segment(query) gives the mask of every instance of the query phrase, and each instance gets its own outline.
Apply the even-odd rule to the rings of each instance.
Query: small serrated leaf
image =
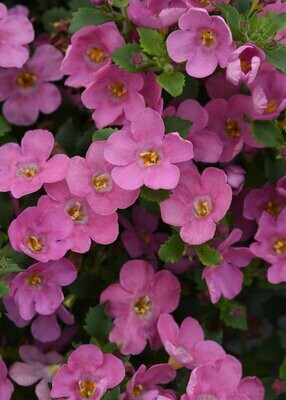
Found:
[[[137,44],[129,43],[115,50],[110,56],[114,63],[124,70],[128,72],[138,72],[142,70],[142,68],[134,62],[134,57],[138,56],[139,58],[141,55],[141,49],[139,45]]]
[[[185,75],[182,73],[178,71],[174,70],[173,72],[164,72],[160,74],[157,78],[157,82],[169,93],[174,97],[176,97],[182,94],[184,86],[185,80]]]
[[[105,305],[98,305],[94,307],[90,307],[85,319],[85,324],[84,329],[89,335],[97,340],[101,343],[107,342],[107,337],[112,327],[112,322],[105,312]]]
[[[15,272],[19,272],[23,271],[14,261],[14,260],[10,258],[0,257],[0,276],[3,276],[9,273]]]
[[[145,186],[143,186],[142,188],[141,186],[140,196],[144,199],[150,201],[159,203],[160,202],[167,199],[169,197],[170,193],[170,191],[165,189],[153,190]]]
[[[113,17],[102,10],[97,8],[90,8],[86,7],[88,8],[81,8],[76,11],[72,15],[71,21],[69,29],[70,33],[74,33],[80,29],[86,26],[93,25],[100,25],[104,23],[109,22],[114,20]]]
[[[165,42],[163,35],[159,32],[153,29],[139,28],[137,30],[139,34],[140,41],[140,45],[143,51],[150,55],[153,55],[159,57],[164,57],[168,55]]]
[[[160,249],[158,254],[160,259],[165,262],[170,262],[172,263],[178,261],[183,255],[185,247],[184,243],[178,234],[175,234],[170,237],[169,237],[167,241],[161,245]]]
[[[257,120],[252,123],[252,133],[257,142],[262,144],[266,147],[269,147],[278,148],[284,145],[284,139],[282,133],[278,127],[271,121],[265,121]]]
[[[109,127],[107,128],[105,128],[95,131],[93,135],[92,136],[92,141],[98,141],[107,140],[112,133],[116,131],[117,131],[117,129]]]
[[[10,132],[11,130],[12,132],[12,128],[9,124],[4,118],[4,117],[0,115],[0,137],[4,136],[5,134]]]
[[[42,19],[45,30],[45,31],[50,32],[55,32],[55,29],[53,25],[54,23],[64,19],[66,19],[70,17],[70,11],[69,11],[62,7],[53,7],[55,8],[51,8],[44,12]]]
[[[1,298],[9,293],[9,288],[4,282],[0,281],[0,298]]]
[[[187,138],[189,131],[190,127],[192,126],[192,122],[188,120],[183,119],[176,116],[169,116],[164,119],[165,129],[166,133],[174,132],[178,132],[183,139]]]
[[[225,324],[225,325],[235,329],[246,330],[248,329],[247,324],[246,311],[246,307],[241,304],[238,302],[222,299],[220,303],[219,304],[220,314],[220,318]]]
[[[284,73],[286,73],[286,45],[284,44],[280,44],[277,48],[271,49],[264,49],[265,53],[266,53],[267,61],[279,70],[283,72]]]
[[[128,7],[129,3],[129,0],[113,0],[112,2],[113,6],[120,8],[124,8]]]
[[[103,397],[102,400],[119,400],[120,396],[120,387],[118,386],[113,389],[108,391],[107,392]]]
[[[201,263],[206,266],[211,266],[219,264],[221,261],[221,255],[217,250],[206,244],[202,244],[202,245],[195,246],[196,253]]]

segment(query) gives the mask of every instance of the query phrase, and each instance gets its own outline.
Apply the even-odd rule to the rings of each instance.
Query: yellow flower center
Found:
[[[16,82],[18,86],[24,89],[29,89],[36,86],[37,80],[37,78],[35,74],[30,71],[21,71],[17,77]]]
[[[35,176],[37,173],[37,169],[34,167],[28,166],[26,167],[21,167],[19,170],[20,175],[21,175],[27,178],[31,178]]]
[[[96,384],[94,381],[88,380],[78,381],[79,392],[80,390],[80,396],[87,399],[92,397],[95,393],[96,388]]]
[[[139,156],[144,165],[147,166],[147,167],[156,165],[160,159],[158,151],[154,150],[152,150],[148,151],[139,153]]]
[[[272,247],[273,250],[278,254],[285,254],[286,252],[286,239],[282,238],[278,238],[274,243]]]
[[[37,252],[41,251],[43,246],[40,240],[35,236],[31,236],[26,240],[26,244],[32,252]]]
[[[227,134],[230,138],[236,139],[236,138],[240,137],[241,133],[240,127],[238,123],[235,121],[229,118],[228,117],[225,123],[225,130]]]
[[[250,71],[251,71],[251,63],[247,60],[242,58],[241,60],[240,58],[240,66],[243,73],[246,74]]]
[[[35,273],[28,276],[27,281],[30,286],[40,286],[42,283],[42,276],[39,274]]]
[[[87,55],[90,61],[97,63],[102,63],[105,59],[104,52],[101,48],[97,48],[95,47],[93,48],[88,48],[86,52]]]
[[[151,309],[152,304],[149,297],[147,295],[142,297],[141,297],[134,303],[133,307],[135,311],[135,312],[139,317],[142,316],[146,315]]]
[[[82,209],[82,205],[78,202],[75,202],[75,204],[67,209],[67,212],[70,216],[73,221],[80,221],[84,218],[84,214]]]
[[[103,191],[108,188],[109,182],[109,180],[107,176],[103,174],[101,174],[94,176],[92,179],[92,184],[96,190],[96,191],[100,192]]]
[[[273,216],[275,216],[279,214],[282,208],[282,206],[275,200],[270,200],[267,204],[265,208],[266,211]]]
[[[206,217],[211,211],[211,207],[210,203],[206,200],[199,200],[195,206],[195,211],[197,216],[200,218]]]
[[[267,105],[265,109],[264,108],[264,113],[272,113],[276,111],[278,107],[277,104],[278,103],[274,100],[270,100]]]
[[[128,91],[124,84],[121,82],[116,81],[113,83],[108,85],[108,90],[110,95],[113,97],[121,99],[122,98],[126,95]]]
[[[142,392],[143,390],[143,386],[140,384],[139,384],[135,386],[134,387],[132,391],[132,399],[134,399],[138,397]]]
[[[209,47],[213,47],[215,44],[215,33],[212,31],[208,29],[207,29],[200,31],[199,37],[204,46]]]
[[[211,4],[211,0],[199,0],[199,3],[203,6],[209,6],[207,5]]]

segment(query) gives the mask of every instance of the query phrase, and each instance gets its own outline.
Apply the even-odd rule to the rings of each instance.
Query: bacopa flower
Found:
[[[106,160],[115,166],[111,173],[114,180],[119,186],[127,190],[133,190],[145,185],[153,189],[157,189],[161,188],[168,189],[174,188],[177,184],[179,180],[180,172],[178,166],[174,165],[180,162],[190,160],[193,156],[193,148],[192,143],[181,138],[177,132],[164,135],[165,128],[162,118],[159,114],[150,108],[146,108],[143,112],[138,114],[136,118],[131,122],[130,127],[124,127],[119,131],[112,134],[107,141],[104,151],[104,156]]]
[[[28,58],[29,54],[29,49],[25,46],[34,40],[34,32],[33,27],[27,16],[23,15],[9,14],[6,6],[2,3],[0,3],[0,67],[9,68],[14,67],[21,68]]]
[[[8,232],[10,241],[13,248],[18,251],[22,252],[37,260],[45,263],[51,260],[57,260],[63,257],[68,249],[70,248],[70,240],[68,239],[73,229],[73,222],[70,217],[65,211],[60,209],[49,211],[39,207],[28,207],[10,224]]]
[[[185,170],[181,172],[181,178],[179,184],[173,191],[170,198],[160,203],[161,214],[164,222],[176,226],[181,227],[180,234],[181,238],[186,242],[190,244],[201,244],[211,239],[214,235],[216,227],[216,222],[223,218],[230,205],[232,197],[232,191],[230,187],[227,183],[227,177],[223,171],[213,167],[205,168],[201,176],[196,170]]]
[[[135,202],[139,195],[139,190],[125,190],[117,185],[114,181],[111,173],[113,166],[104,159],[103,154],[106,142],[104,141],[98,141],[91,144],[87,152],[85,159],[79,156],[73,157],[70,161],[69,167],[67,171],[66,180],[72,194],[85,198],[92,210],[96,213],[102,215],[108,215],[113,214],[119,208],[124,209],[130,206]]]
[[[59,398],[63,397],[69,400],[82,400],[83,398],[93,400],[99,400],[104,395],[106,391],[118,385],[123,379],[125,375],[125,371],[122,361],[113,355],[108,353],[103,354],[97,346],[89,344],[79,346],[69,357],[67,363],[61,367],[56,374],[53,380],[51,393],[51,397],[55,398]]]
[[[93,81],[94,73],[106,65],[111,63],[111,59],[108,57],[115,49],[124,45],[124,40],[117,28],[114,22],[110,22],[97,26],[87,26],[77,31],[71,38],[71,44],[68,48],[64,59],[62,65],[61,69],[64,74],[70,75],[66,81],[65,84],[72,87],[76,87],[86,86]]]
[[[134,374],[126,386],[126,391],[122,395],[121,400],[132,400],[157,399],[157,396],[165,394],[166,391],[162,389],[159,385],[168,383],[174,380],[176,376],[176,372],[170,365],[166,364],[160,364],[154,365],[150,368],[148,370],[143,363]]]
[[[23,196],[39,190],[44,183],[56,182],[64,178],[69,159],[65,154],[58,154],[49,159],[55,143],[52,133],[46,130],[36,129],[27,131],[21,141],[21,147],[15,143],[9,143],[5,144],[0,147],[0,191],[5,192],[10,191],[15,198],[19,198]]]
[[[181,367],[183,366],[189,369],[192,369],[208,362],[212,362],[225,357],[225,353],[221,346],[215,342],[210,340],[204,340],[204,333],[198,321],[190,317],[185,318],[179,328],[172,316],[168,314],[161,314],[158,321],[158,329],[160,338],[167,353],[171,356],[171,360],[168,362],[177,367]]]
[[[120,272],[120,283],[110,285],[102,293],[100,299],[101,304],[108,301],[107,310],[108,314],[115,319],[112,330],[109,335],[109,340],[118,344],[123,354],[139,354],[145,347],[148,338],[152,348],[157,348],[160,342],[156,325],[159,315],[164,312],[172,312],[178,305],[180,294],[180,285],[176,277],[170,271],[160,271],[156,273],[150,264],[144,261],[138,260],[125,262]]]
[[[91,245],[91,239],[100,244],[109,244],[115,241],[118,235],[118,218],[115,212],[109,215],[100,215],[93,211],[85,199],[71,194],[65,181],[62,181],[57,183],[45,185],[48,196],[41,196],[38,202],[38,206],[47,210],[62,209],[69,215],[73,223],[73,229],[69,238],[71,242],[70,245],[71,250],[76,252],[83,253],[87,252]]]
[[[33,385],[36,383],[35,391],[36,395],[39,400],[46,400],[50,399],[50,389],[48,384],[52,382],[53,377],[60,366],[63,357],[59,354],[55,352],[49,352],[44,354],[38,347],[31,345],[24,345],[19,348],[20,357],[23,361],[13,363],[9,370],[9,376],[19,385],[24,387]]]
[[[21,69],[12,68],[7,70],[2,68],[0,71],[0,101],[5,101],[2,110],[4,117],[10,122],[16,125],[28,126],[36,122],[40,112],[47,114],[54,112],[59,106],[61,102],[61,95],[59,90],[55,85],[49,82],[60,80],[63,75],[60,70],[60,66],[63,58],[62,53],[53,46],[48,44],[44,44],[36,48],[34,55],[31,57]]]
[[[71,262],[67,259],[64,258],[57,261],[51,261],[45,264],[39,263],[33,264],[26,270],[17,274],[13,280],[10,289],[10,295],[14,300],[18,307],[21,317],[26,320],[30,320],[38,313],[44,315],[52,314],[60,305],[64,299],[64,296],[62,290],[62,286],[66,286],[70,284],[76,279],[77,271]]]
[[[14,388],[10,380],[8,379],[7,375],[8,373],[7,368],[1,356],[0,357],[0,386],[1,400],[9,400],[11,399]]]
[[[95,123],[98,128],[102,128],[109,125],[116,125],[120,117],[120,125],[124,121],[129,121],[136,116],[140,110],[145,109],[145,104],[143,96],[139,92],[143,87],[144,82],[143,75],[139,74],[129,73],[124,71],[115,65],[109,65],[97,72],[92,82],[82,94],[82,102],[87,108],[96,109],[92,116]]]
[[[179,26],[180,30],[171,33],[167,39],[167,46],[168,52],[173,61],[180,62],[187,61],[186,68],[186,72],[191,76],[198,78],[206,77],[212,74],[218,65],[223,68],[226,67],[228,58],[234,49],[234,46],[230,29],[229,28],[222,17],[218,16],[210,16],[205,9],[191,8],[179,18]]]

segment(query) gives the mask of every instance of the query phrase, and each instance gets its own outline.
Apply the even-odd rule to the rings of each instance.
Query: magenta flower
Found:
[[[1,400],[10,400],[13,392],[14,390],[14,388],[11,382],[8,378],[7,375],[8,373],[7,368],[1,356],[0,357],[0,386]]]
[[[150,368],[148,370],[143,363],[134,374],[126,386],[126,390],[121,396],[120,400],[134,400],[136,397],[136,400],[153,399],[157,399],[157,396],[164,395],[166,391],[162,389],[159,385],[168,383],[174,380],[176,376],[176,372],[170,365],[166,364],[160,364],[154,365]],[[166,399],[170,399],[167,396]]]
[[[109,65],[99,70],[93,80],[93,81],[82,94],[82,102],[87,108],[96,109],[92,116],[95,123],[98,128],[102,128],[111,125],[116,125],[118,119],[130,121],[141,110],[145,109],[145,104],[143,96],[139,92],[143,87],[144,82],[143,75],[126,72],[114,65]]]
[[[185,14],[180,17],[179,22],[179,26],[180,30],[171,33],[167,39],[167,46],[168,52],[172,60],[179,62],[187,61],[186,68],[186,72],[191,76],[198,78],[206,77],[212,74],[218,65],[223,68],[226,67],[228,58],[234,49],[234,46],[230,29],[229,28],[222,17],[218,16],[209,16],[208,12],[204,9],[194,8],[190,8]]]
[[[192,369],[208,362],[213,362],[226,356],[225,352],[221,346],[215,342],[210,340],[204,340],[204,333],[198,321],[190,317],[185,318],[181,325],[180,329],[172,316],[168,314],[161,314],[158,321],[158,329],[161,340],[166,351],[170,355],[172,364],[178,364],[187,368]]]
[[[13,197],[18,198],[39,190],[44,183],[57,182],[65,177],[66,169],[68,165],[69,159],[65,154],[58,154],[49,159],[55,143],[52,133],[46,130],[36,129],[27,131],[21,141],[21,147],[15,143],[6,143],[0,147],[0,191],[5,192],[10,190]]]
[[[53,260],[58,260],[64,256],[68,249],[70,249],[70,242],[69,237],[73,229],[73,222],[69,215],[63,210],[46,211],[45,209],[38,207],[28,207],[10,224],[8,232],[10,241],[13,248],[17,251],[22,252],[39,261],[44,263]]]
[[[38,202],[38,206],[47,210],[62,209],[69,215],[73,223],[73,230],[69,237],[71,242],[70,247],[72,251],[83,253],[87,252],[90,248],[91,244],[91,239],[100,244],[109,244],[114,242],[118,235],[118,218],[115,212],[109,215],[102,216],[93,211],[85,199],[71,194],[65,181],[62,181],[57,183],[45,185],[48,196],[42,196]]]
[[[120,223],[125,229],[121,235],[121,239],[124,246],[130,257],[135,258],[144,255],[150,259],[157,260],[155,255],[158,251],[160,246],[168,237],[168,235],[164,233],[155,233],[158,227],[159,219],[155,216],[149,213],[142,207],[138,206],[133,206],[132,212],[133,226],[125,217],[120,217]]]
[[[130,0],[128,10],[128,16],[136,25],[145,27],[149,28],[153,28],[157,29],[167,27],[176,23],[181,15],[185,12],[186,8],[187,8],[184,0],[173,0],[169,1],[161,0]]]
[[[4,69],[0,70],[0,101],[5,101],[2,110],[4,117],[10,122],[16,125],[30,125],[36,122],[40,112],[47,114],[54,112],[59,106],[61,102],[61,95],[59,89],[50,81],[56,81],[62,78],[63,74],[59,71],[63,56],[61,52],[51,45],[46,44],[36,48],[34,55],[28,60],[24,66],[20,69],[13,68],[8,70]]]
[[[14,300],[18,308],[21,317],[26,320],[32,319],[37,314],[48,315],[56,311],[64,299],[64,296],[62,290],[62,286],[66,286],[70,284],[76,279],[77,271],[71,262],[67,259],[64,258],[57,261],[51,261],[45,264],[39,263],[33,264],[26,270],[17,274],[13,280],[10,289],[10,295]]]
[[[210,12],[211,11],[215,10],[215,6],[213,5],[211,0],[185,0],[187,5],[190,7],[204,8],[205,9]],[[214,4],[229,3],[229,0],[219,0]]]
[[[90,344],[79,346],[69,357],[67,363],[61,367],[56,374],[53,380],[51,393],[51,397],[56,398],[63,397],[69,400],[80,400],[84,398],[88,398],[92,400],[98,400],[104,395],[106,391],[118,385],[123,379],[125,375],[125,371],[122,361],[110,353],[103,354],[97,346]]]
[[[124,40],[117,28],[114,22],[110,22],[97,26],[87,26],[77,31],[71,38],[71,44],[68,48],[61,68],[62,72],[66,75],[70,75],[66,81],[65,84],[72,87],[76,87],[86,86],[93,81],[94,74],[101,68],[111,63],[111,59],[107,57],[118,48],[124,45]]]
[[[135,202],[139,195],[139,190],[124,190],[115,183],[111,175],[112,165],[105,160],[103,156],[106,141],[98,141],[92,143],[89,148],[86,155],[86,159],[78,156],[71,158],[67,173],[66,180],[72,194],[85,198],[91,208],[96,214],[105,215],[113,214],[118,208],[123,209],[127,208]]]
[[[208,95],[211,99],[219,98],[228,99],[232,96],[239,93],[239,87],[234,85],[228,81],[226,80],[224,71],[219,71],[218,73],[214,74],[208,78],[205,84],[205,87],[207,91]]]
[[[226,167],[225,166],[224,170],[227,176],[227,182],[231,187],[233,191],[233,194],[236,195],[241,191],[244,185],[245,181],[245,176],[246,172],[243,168],[238,165],[230,165]]]
[[[145,74],[144,79],[144,84],[143,88],[140,92],[143,96],[145,101],[146,107],[149,107],[161,114],[162,114],[163,109],[162,88],[157,82],[157,76],[154,72],[150,71]]]
[[[0,67],[9,68],[14,67],[21,68],[27,60],[29,55],[29,51],[26,45],[34,40],[34,32],[33,27],[27,16],[23,15],[9,14],[5,4],[1,3],[0,4]]]
[[[109,335],[109,340],[118,344],[123,354],[138,354],[142,352],[146,345],[148,338],[152,348],[156,348],[160,343],[157,328],[157,320],[161,313],[166,312],[172,312],[178,305],[180,294],[180,284],[176,277],[170,272],[165,270],[155,273],[151,265],[144,261],[140,260],[133,260],[125,263],[120,272],[120,283],[113,284],[108,287],[101,293],[100,302],[103,303],[108,301],[107,311],[110,316],[115,319],[113,328]]]
[[[241,46],[233,52],[230,56],[228,60],[226,71],[226,79],[235,85],[240,85],[238,84],[244,83],[247,85],[252,83],[255,79],[261,64],[266,58],[265,53],[259,48],[254,45],[250,44],[246,44]]]
[[[9,370],[10,377],[19,385],[24,387],[33,385],[37,383],[35,390],[36,395],[39,400],[50,400],[50,391],[48,383],[51,383],[54,375],[59,367],[63,357],[59,354],[55,352],[49,352],[44,355],[38,347],[30,345],[24,345],[19,348],[20,357],[24,362],[17,362],[13,363]]]
[[[232,192],[230,186],[226,183],[227,179],[225,173],[217,168],[210,167],[205,169],[201,176],[195,169],[182,171],[180,181],[178,185],[174,190],[170,198],[160,203],[161,214],[164,222],[176,226],[181,227],[180,234],[181,238],[186,242],[190,244],[201,244],[211,239],[214,235],[216,228],[216,223],[223,218],[230,205],[232,197]]]
[[[217,265],[210,266],[205,268],[202,276],[206,281],[212,303],[218,302],[221,295],[228,299],[232,299],[242,291],[243,273],[238,269],[248,265],[253,257],[251,251],[245,247],[233,247],[232,245],[241,239],[242,233],[239,229],[234,229],[225,240],[220,243],[217,248],[221,256],[221,262]]]
[[[258,231],[255,236],[256,242],[249,247],[255,256],[263,259],[271,264],[271,265],[267,272],[267,277],[268,281],[275,284],[277,283],[286,282],[286,208],[284,208],[275,220],[269,213],[263,213],[259,221]]]
[[[153,189],[160,189],[158,188],[170,189],[175,187],[179,181],[180,173],[178,166],[174,165],[180,162],[190,160],[193,156],[193,147],[191,142],[182,139],[177,132],[164,135],[164,126],[162,118],[159,114],[150,108],[146,108],[144,112],[140,113],[130,124],[130,128],[126,126],[119,131],[112,134],[107,141],[104,151],[104,156],[106,160],[115,166],[112,171],[112,177],[117,184],[124,189],[129,190],[133,190],[145,185]]]

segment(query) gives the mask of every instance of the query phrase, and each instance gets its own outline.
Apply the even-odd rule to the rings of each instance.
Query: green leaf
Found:
[[[170,262],[172,263],[179,260],[183,255],[185,247],[184,243],[178,234],[174,234],[168,238],[166,242],[161,245],[158,254],[160,259],[165,262]]]
[[[221,254],[215,249],[206,244],[202,244],[202,245],[195,246],[196,253],[201,263],[206,266],[214,266],[220,263],[221,261]]]
[[[174,70],[174,71],[170,73],[168,72],[164,72],[160,74],[157,78],[157,82],[169,93],[174,97],[180,96],[183,91],[185,80],[185,75],[182,73],[178,71]]]
[[[44,27],[47,32],[55,32],[55,29],[53,25],[54,23],[64,19],[66,19],[70,17],[70,11],[69,11],[62,7],[55,7],[48,10],[43,14],[42,19]]]
[[[111,390],[107,391],[107,393],[101,398],[104,400],[119,400],[120,396],[120,388],[118,385],[117,387]]]
[[[262,18],[268,22],[269,20],[269,25],[271,29],[271,33],[275,34],[280,31],[284,29],[286,29],[286,13],[266,12],[263,16]]]
[[[69,7],[72,11],[76,11],[80,8],[87,7],[93,8],[91,4],[90,0],[71,0],[69,3]]]
[[[165,189],[153,190],[145,186],[143,186],[142,188],[141,186],[140,196],[144,199],[150,201],[159,203],[160,202],[167,199],[169,197],[170,193],[170,191]]]
[[[230,301],[225,299],[222,299],[219,304],[220,314],[220,318],[225,324],[227,326],[235,329],[246,330],[248,329],[247,324],[247,320],[246,307],[239,303],[234,301]]]
[[[74,33],[80,29],[86,26],[93,25],[100,25],[107,22],[112,21],[113,21],[113,17],[109,15],[105,12],[102,10],[98,8],[81,8],[77,10],[79,11],[74,12],[71,20],[70,29],[69,27],[70,33]]]
[[[113,0],[112,2],[113,6],[120,8],[124,8],[128,7],[129,3],[129,0]]]
[[[14,272],[18,272],[23,271],[14,261],[13,259],[2,257],[0,257],[0,276],[3,276],[9,273]]]
[[[85,319],[85,324],[84,329],[90,337],[96,338],[100,343],[104,343],[108,341],[107,336],[110,331],[112,327],[112,322],[110,318],[106,315],[105,310],[105,305],[98,305],[94,307],[90,307]]]
[[[78,137],[78,133],[74,125],[71,117],[65,121],[63,125],[61,125],[57,132],[56,137],[56,142],[70,155],[72,155],[76,153],[76,145]]]
[[[280,364],[279,373],[279,378],[284,380],[285,382],[286,380],[286,357],[285,357],[281,365]]]
[[[118,350],[118,345],[115,343],[110,342],[105,345],[101,347],[102,352],[105,353],[113,353],[117,348]]]
[[[136,44],[129,43],[115,50],[110,56],[114,63],[126,71],[131,72],[137,72],[141,70],[142,70],[142,68],[141,64],[137,66],[136,65],[133,61],[135,56],[143,57],[140,46]]]
[[[9,288],[4,282],[0,281],[0,298],[1,298],[9,293]]]
[[[224,3],[219,3],[221,4],[215,4],[215,6],[222,14],[226,20],[227,23],[233,35],[234,39],[238,40],[239,39],[241,38],[240,25],[241,17],[237,9],[229,5]]]
[[[272,64],[276,68],[284,73],[286,73],[286,45],[284,44],[280,44],[277,48],[271,49],[264,49],[264,50],[266,54],[267,61]]]
[[[105,128],[95,131],[93,135],[92,136],[92,141],[98,141],[107,140],[112,133],[116,131],[117,131],[117,129],[109,127],[107,128]]]
[[[139,28],[136,30],[138,30],[140,41],[140,45],[143,51],[153,56],[164,57],[168,55],[165,42],[163,35],[159,32],[155,30],[151,29]]]
[[[11,130],[12,132],[12,128],[4,118],[4,117],[0,115],[0,137],[4,136],[5,134],[10,132]]]
[[[183,139],[187,138],[189,132],[189,128],[192,126],[192,122],[175,116],[165,117],[164,121],[166,133],[174,132],[178,132]]]
[[[271,121],[263,121],[257,120],[252,123],[252,133],[257,142],[262,144],[266,147],[271,147],[275,148],[283,146],[284,142],[284,139],[282,134],[279,128]]]

